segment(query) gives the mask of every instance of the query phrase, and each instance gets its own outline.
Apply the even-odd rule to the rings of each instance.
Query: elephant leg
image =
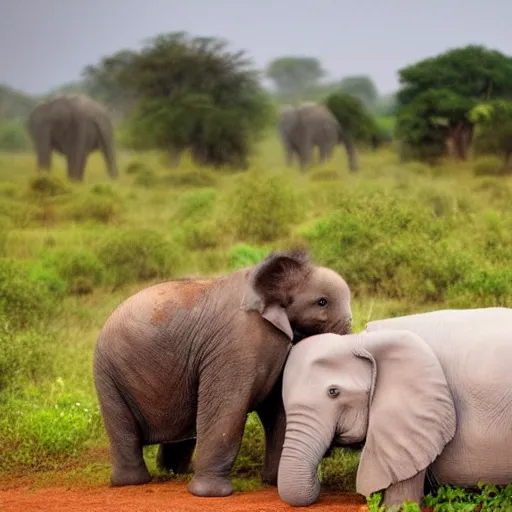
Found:
[[[214,383],[210,382],[199,385],[197,423],[197,449],[194,464],[194,476],[188,486],[188,491],[197,496],[229,496],[233,490],[229,475],[241,445],[250,401],[251,390],[241,386],[238,374],[228,368],[224,368],[222,377],[220,372],[216,373],[218,380]],[[236,388],[236,395],[226,400],[226,395],[232,393]],[[236,379],[227,377],[230,372]]]
[[[148,470],[143,457],[142,441],[140,435],[140,429],[133,414],[116,387],[112,380],[103,376],[96,378],[96,386],[105,427],[109,438],[110,444],[112,470],[110,480],[112,486],[119,486],[145,484],[152,480]]]
[[[196,444],[196,439],[188,439],[181,442],[160,444],[157,456],[157,465],[161,470],[173,471],[174,474],[185,474],[190,472],[190,465],[192,457]]]
[[[280,379],[269,396],[257,410],[257,413],[262,423],[265,435],[265,456],[262,477],[263,482],[273,485],[277,485],[277,478],[279,463],[283,446],[286,428],[286,417],[282,397],[282,380]]]
[[[312,160],[312,145],[309,143],[307,143],[302,146],[301,147],[299,152],[300,156],[300,169],[301,171],[305,171],[311,164]]]
[[[284,143],[284,148],[286,165],[289,167],[293,164],[293,159],[294,149],[291,143]]]
[[[52,150],[51,143],[50,134],[49,130],[43,130],[37,134],[35,143],[37,159],[37,167],[41,170],[51,170],[51,162]]]
[[[422,470],[410,479],[391,485],[385,490],[383,504],[389,508],[394,507],[399,507],[405,501],[412,501],[421,504],[423,496],[425,476],[426,470]]]

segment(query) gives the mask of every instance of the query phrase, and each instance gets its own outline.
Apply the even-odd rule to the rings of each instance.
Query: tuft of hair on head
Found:
[[[290,293],[293,289],[301,285],[304,280],[308,277],[311,270],[311,265],[308,251],[304,249],[298,249],[286,252],[278,252],[274,251],[270,254],[258,264],[252,277],[252,284],[256,292],[262,296],[267,304],[272,303],[278,303],[285,306],[291,301]]]

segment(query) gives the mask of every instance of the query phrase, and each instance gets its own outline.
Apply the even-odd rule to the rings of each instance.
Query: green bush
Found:
[[[71,194],[71,190],[67,183],[64,182],[60,179],[46,172],[42,172],[29,180],[29,189],[32,195],[42,199]]]
[[[259,247],[255,247],[244,244],[237,244],[231,248],[229,252],[228,267],[232,272],[249,266],[255,265],[263,259],[270,253],[270,249]]]
[[[163,184],[166,184],[174,186],[207,187],[212,187],[216,185],[218,181],[218,177],[211,171],[203,169],[189,169],[191,170],[174,171],[164,176],[162,180]]]
[[[175,215],[175,220],[184,220],[193,219],[197,220],[201,218],[205,218],[210,215],[213,214],[217,198],[217,191],[214,189],[203,189],[183,193],[180,197],[177,211]]]
[[[94,253],[86,249],[59,249],[47,253],[43,255],[42,262],[43,267],[55,269],[59,277],[67,282],[67,293],[80,295],[90,293],[103,282],[106,271],[105,267]]]
[[[107,280],[116,287],[129,283],[155,278],[170,278],[176,275],[180,260],[179,249],[165,239],[160,232],[150,229],[125,229],[116,232],[104,240],[98,251],[99,259],[107,269]]]
[[[30,149],[31,145],[30,139],[23,123],[15,121],[2,121],[0,124],[0,150],[15,152],[22,151],[26,151]]]
[[[128,175],[134,175],[145,172],[150,172],[152,171],[150,167],[146,164],[137,160],[131,160],[125,167],[125,173]]]
[[[239,240],[258,243],[274,241],[279,238],[288,236],[293,225],[301,219],[300,197],[292,185],[286,181],[285,177],[281,175],[255,171],[251,171],[245,175],[227,200],[227,204],[231,204],[231,220]]]
[[[33,330],[18,332],[8,329],[2,318],[0,318],[0,394],[7,388],[13,389],[18,386],[29,383],[34,384],[52,375],[53,367],[53,354],[51,348],[51,336],[47,331],[43,333]]]
[[[3,224],[9,224],[15,227],[21,228],[25,228],[41,217],[42,211],[40,206],[31,203],[27,201],[16,200],[7,198],[3,198],[0,202],[0,221]]]
[[[108,195],[89,194],[77,199],[68,209],[68,215],[74,220],[81,222],[90,220],[105,224],[110,223],[118,218],[122,209],[121,205],[118,200]]]
[[[508,171],[500,158],[495,156],[490,155],[486,156],[482,156],[476,159],[473,164],[473,171],[476,176],[500,176],[505,174],[510,171]]]
[[[33,266],[27,263],[3,257],[0,261],[0,316],[10,326],[15,329],[29,328],[42,321],[46,321],[58,311],[62,297],[62,293],[66,285],[55,275],[50,273],[42,274],[33,271]]]
[[[181,223],[181,230],[185,247],[191,250],[202,250],[216,247],[220,244],[222,236],[222,232],[218,222],[214,219],[212,219],[200,222],[190,219]]]
[[[450,234],[456,227],[453,216],[434,217],[427,205],[411,200],[405,200],[393,195],[362,195],[347,197],[337,211],[321,218],[301,233],[309,243],[313,254],[318,261],[335,269],[345,277],[356,294],[375,293],[391,298],[408,299],[419,303],[444,299],[449,288],[459,282],[475,264],[476,254],[460,250],[457,237],[451,239]]]
[[[138,186],[146,188],[151,188],[155,187],[159,183],[159,179],[157,175],[153,171],[148,169],[149,170],[142,170],[136,174],[133,182],[135,186]]]

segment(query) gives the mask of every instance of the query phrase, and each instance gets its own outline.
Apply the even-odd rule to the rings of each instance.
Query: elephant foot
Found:
[[[152,478],[148,470],[144,466],[144,468],[120,470],[114,470],[111,475],[110,481],[110,485],[113,487],[133,485],[142,485],[150,482]]]
[[[195,475],[188,485],[189,492],[194,495],[200,497],[225,497],[231,495],[233,491],[233,488],[230,479],[226,477],[216,477],[210,476],[198,477]]]

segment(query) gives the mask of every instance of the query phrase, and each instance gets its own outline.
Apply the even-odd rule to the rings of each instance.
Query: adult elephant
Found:
[[[266,482],[275,483],[285,427],[280,378],[285,360],[292,343],[311,333],[326,332],[347,333],[351,328],[350,290],[343,278],[332,270],[312,264],[305,251],[286,253],[273,253],[256,265],[213,280],[175,280],[151,286],[130,297],[113,312],[101,332],[95,349],[94,366],[95,382],[105,426],[110,440],[112,463],[111,484],[116,486],[147,483],[151,478],[142,456],[142,445],[159,444],[158,465],[178,473],[186,472],[197,440],[194,476],[188,487],[190,492],[199,496],[226,496],[233,492],[229,474],[239,449],[248,412],[256,410],[265,430],[266,448],[263,477]]]
[[[82,94],[63,94],[42,102],[35,107],[28,119],[27,128],[34,144],[37,156],[38,169],[51,170],[51,155],[53,150],[57,151],[67,158],[67,173],[70,180],[82,182],[88,154],[96,150],[101,150],[105,159],[110,177],[116,178],[118,174],[114,144],[113,128],[108,112],[101,104]]]
[[[278,120],[278,130],[285,152],[287,165],[291,165],[294,154],[298,157],[301,170],[305,170],[312,162],[312,154],[315,147],[319,149],[319,159],[321,163],[331,158],[334,147],[339,143],[343,143],[347,153],[349,169],[355,172],[358,168],[357,157],[355,147],[350,134],[343,129],[337,120],[327,107],[313,102],[303,102],[297,106],[287,105],[281,108]]]
[[[306,339],[292,349],[285,367],[283,381],[283,397],[287,420],[287,428],[278,477],[279,495],[289,504],[299,506],[311,504],[318,498],[320,487],[316,470],[323,455],[333,442],[344,445],[365,441],[358,468],[356,486],[358,492],[367,496],[378,491],[384,491],[384,505],[395,506],[407,501],[421,503],[426,473],[437,483],[471,487],[482,481],[498,485],[512,482],[512,374],[509,367],[512,356],[512,308],[484,308],[471,310],[446,310],[369,322],[366,332],[341,337],[334,334],[324,334]]]

